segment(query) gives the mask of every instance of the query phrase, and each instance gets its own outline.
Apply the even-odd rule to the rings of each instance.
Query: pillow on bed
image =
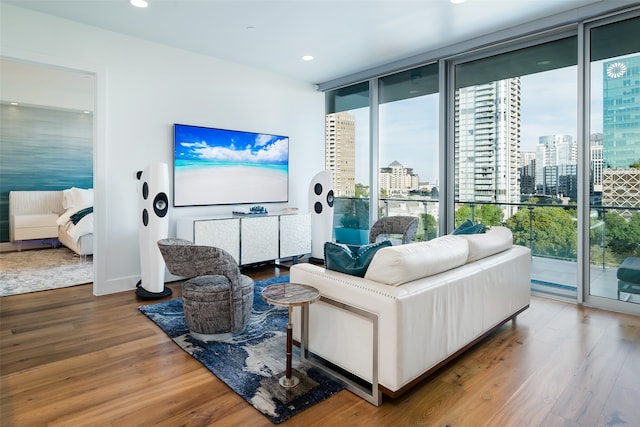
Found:
[[[71,209],[76,207],[85,206],[92,206],[93,204],[94,192],[93,188],[89,189],[84,189],[73,187],[63,191],[62,205],[64,209]]]

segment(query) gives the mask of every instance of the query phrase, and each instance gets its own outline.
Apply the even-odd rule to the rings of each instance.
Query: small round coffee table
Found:
[[[286,353],[286,364],[285,375],[279,379],[279,383],[282,387],[289,388],[297,386],[300,381],[297,377],[292,375],[292,336],[293,322],[292,317],[293,307],[298,306],[304,306],[314,302],[320,298],[320,294],[318,290],[312,286],[287,282],[268,286],[264,288],[261,294],[261,298],[267,303],[275,305],[284,306],[288,308],[289,320],[287,326]]]

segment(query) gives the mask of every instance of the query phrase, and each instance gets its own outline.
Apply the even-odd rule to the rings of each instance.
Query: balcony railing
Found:
[[[578,248],[577,205],[552,203],[515,203],[461,202],[456,204],[455,220],[457,225],[468,219],[491,226],[500,225],[510,228],[514,237],[514,243],[528,247],[532,250],[532,284],[550,285],[567,295],[575,295],[577,284],[577,260]],[[640,257],[640,208],[592,205],[590,209],[589,246],[592,292],[596,278],[601,281],[601,296],[616,298],[617,281],[615,274],[618,266],[627,256]],[[379,200],[379,216],[409,215],[419,217],[418,241],[429,240],[438,236],[439,200],[423,196],[414,198],[383,198]],[[334,222],[336,229],[351,220],[351,225],[368,231],[369,205],[368,199],[336,198]],[[361,235],[366,239],[365,230]]]

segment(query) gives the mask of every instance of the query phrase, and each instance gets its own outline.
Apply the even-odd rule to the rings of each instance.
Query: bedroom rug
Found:
[[[0,253],[0,296],[6,296],[60,288],[93,282],[93,267],[92,256],[81,257],[65,247],[50,249],[26,250],[25,251]]]
[[[280,387],[275,380],[280,377],[285,368],[286,328],[288,321],[288,310],[284,307],[271,306],[260,299],[261,290],[270,284],[287,282],[290,276],[282,276],[271,279],[255,282],[254,303],[250,321],[246,331],[224,341],[205,343],[190,337],[184,319],[181,297],[156,304],[142,306],[138,308],[153,321],[181,348],[199,361],[224,383],[275,424],[279,423],[342,390],[343,386],[315,367],[300,365],[299,348],[294,346],[293,367],[299,374],[301,381],[297,387],[286,390]]]

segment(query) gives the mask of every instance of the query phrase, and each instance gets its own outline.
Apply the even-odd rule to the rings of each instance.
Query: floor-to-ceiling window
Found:
[[[590,101],[589,127],[592,138],[589,147],[590,174],[589,201],[589,255],[590,267],[589,296],[640,304],[640,270],[634,273],[635,269],[640,268],[640,17],[588,27],[589,83]]]
[[[449,232],[466,219],[511,228],[515,243],[532,249],[532,291],[604,307],[638,312],[640,293],[620,282],[619,271],[640,258],[640,10],[636,8],[618,16],[596,17],[569,25],[512,40],[502,39],[493,46],[466,52],[452,51],[450,57],[429,58],[400,72],[394,70],[339,89],[327,89],[327,118],[342,110],[357,118],[354,134],[367,135],[368,142],[354,137],[356,171],[362,163],[361,174],[354,173],[353,194],[342,194],[353,199],[336,219],[361,225],[356,208],[368,200],[379,209],[371,217],[399,214],[421,215],[423,238],[430,239],[442,231]],[[416,198],[428,208],[412,211]],[[333,132],[328,119],[327,142]],[[623,274],[639,274],[633,266]],[[346,101],[351,96],[367,105]],[[332,161],[328,142],[327,161]]]
[[[366,243],[368,239],[369,219],[370,146],[369,135],[370,112],[369,103],[369,83],[365,82],[328,92],[326,96],[325,137],[325,169],[332,172],[335,198],[334,212],[336,239],[340,243],[357,244]]]
[[[438,64],[431,64],[379,78],[379,154],[378,158],[379,216],[407,215],[419,218],[417,240],[428,240],[438,236],[439,203],[440,197],[439,173],[438,82]]]
[[[532,290],[575,297],[577,288],[577,183],[578,159],[577,116],[577,36],[563,36],[557,39],[507,52],[470,60],[460,60],[454,66],[455,91],[454,142],[454,179],[455,227],[468,219],[490,226],[504,225],[512,230],[515,243],[532,248]]]

